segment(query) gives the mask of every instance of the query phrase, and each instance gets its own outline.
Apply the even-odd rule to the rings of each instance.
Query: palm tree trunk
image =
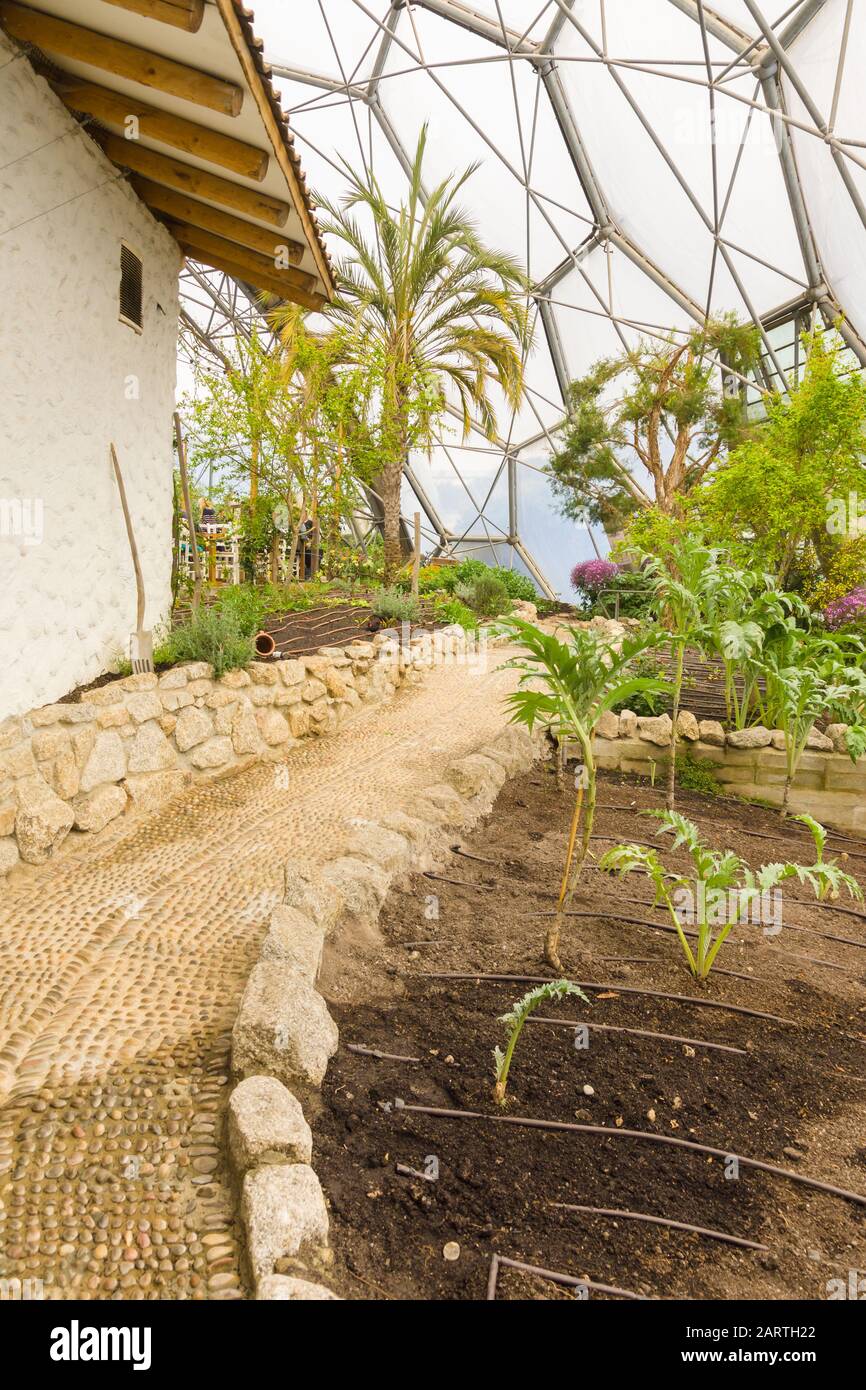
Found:
[[[384,570],[383,581],[386,586],[390,584],[402,563],[402,551],[400,535],[400,509],[402,474],[402,466],[399,462],[386,465],[381,476],[381,487],[384,518],[383,536],[384,542]]]

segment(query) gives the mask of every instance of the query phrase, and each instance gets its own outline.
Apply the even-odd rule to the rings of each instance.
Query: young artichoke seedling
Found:
[[[661,832],[674,834],[673,849],[685,846],[692,860],[694,879],[665,869],[656,851],[634,844],[621,844],[608,851],[599,862],[600,869],[625,874],[635,871],[648,875],[655,888],[655,904],[667,907],[691,974],[701,982],[707,979],[719,950],[735,925],[748,919],[783,881],[795,877],[812,887],[819,901],[846,888],[851,897],[862,900],[863,892],[855,879],[841,869],[836,861],[823,859],[826,830],[810,817],[800,817],[813,833],[818,857],[815,865],[806,866],[791,862],[765,864],[755,872],[732,851],[713,851],[702,843],[696,825],[673,811],[644,812],[661,820]],[[694,951],[683,928],[676,901],[682,895],[692,902],[697,941]]]
[[[528,1017],[543,1003],[549,1001],[553,1002],[573,994],[589,1004],[587,997],[579,987],[566,979],[561,979],[543,984],[531,990],[506,1013],[498,1021],[506,1025],[509,1033],[505,1051],[497,1046],[493,1049],[496,1083],[494,1089],[494,1098],[500,1105],[504,1104],[508,1075],[516,1044]]]

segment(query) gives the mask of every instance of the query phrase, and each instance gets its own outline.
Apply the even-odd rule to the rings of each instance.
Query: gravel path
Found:
[[[238,1000],[282,885],[282,863],[289,857],[315,865],[336,851],[346,816],[379,816],[393,809],[410,809],[414,789],[438,781],[447,762],[476,748],[506,722],[501,699],[514,677],[496,669],[505,652],[496,651],[485,673],[458,665],[425,673],[423,685],[404,689],[390,704],[366,709],[334,736],[300,743],[282,764],[265,764],[193,791],[165,811],[76,846],[45,868],[16,870],[0,902],[0,1178],[0,1278],[41,1280],[45,1297],[148,1298],[242,1297],[232,1196],[219,1145],[230,1035]]]

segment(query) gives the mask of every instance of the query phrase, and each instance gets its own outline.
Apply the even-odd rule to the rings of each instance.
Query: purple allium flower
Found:
[[[598,592],[608,584],[620,573],[622,566],[610,561],[599,559],[594,559],[576,564],[571,573],[571,585],[576,590],[594,594]]]
[[[824,618],[828,628],[835,629],[860,621],[866,621],[866,586],[861,586],[839,599],[829,604],[824,612]]]

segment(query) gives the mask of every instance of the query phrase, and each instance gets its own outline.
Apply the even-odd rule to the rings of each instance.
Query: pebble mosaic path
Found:
[[[244,1296],[233,1195],[220,1144],[228,1075],[230,1035],[241,993],[282,886],[282,864],[290,857],[315,865],[337,851],[344,818],[411,808],[413,790],[439,780],[445,764],[479,746],[506,722],[501,699],[515,677],[496,669],[507,652],[492,652],[485,673],[460,665],[426,672],[422,685],[403,689],[391,703],[366,709],[331,738],[300,742],[282,764],[267,764],[193,790],[163,812],[81,844],[43,868],[19,870],[0,892],[0,1296],[118,1299],[236,1299]]]

